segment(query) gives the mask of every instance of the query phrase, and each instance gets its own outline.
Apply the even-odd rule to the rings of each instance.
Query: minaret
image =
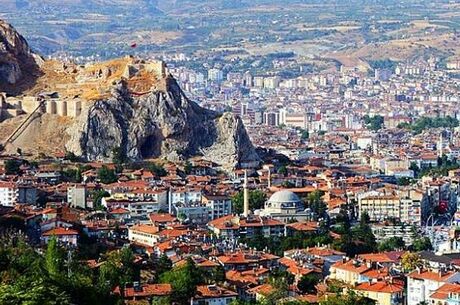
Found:
[[[244,181],[243,188],[244,194],[243,192],[244,200],[244,208],[243,215],[244,217],[248,217],[249,213],[249,202],[248,185],[247,170],[244,170]]]
[[[271,170],[269,166],[268,168],[268,189],[272,188],[271,187]]]
[[[438,156],[441,157],[442,157],[444,153],[443,148],[444,150],[443,143],[443,131],[441,131],[440,136],[438,142]]]

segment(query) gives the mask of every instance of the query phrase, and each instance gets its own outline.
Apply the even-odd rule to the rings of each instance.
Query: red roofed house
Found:
[[[447,283],[451,283],[460,282],[460,273],[458,272],[441,270],[437,271],[433,271],[421,269],[418,269],[407,275],[407,305],[416,305],[421,302],[426,301],[430,298],[432,294],[442,286]]]
[[[427,303],[430,304],[438,304],[459,305],[460,303],[460,284],[456,283],[446,283],[432,293],[429,298]]]
[[[154,301],[160,300],[166,298],[170,296],[172,292],[172,288],[170,284],[145,284],[141,285],[138,283],[134,283],[132,287],[126,287],[124,291],[124,299],[127,300],[134,300],[132,301],[150,299]],[[120,294],[120,289],[118,286],[113,290],[114,294]]]
[[[376,305],[402,305],[405,303],[404,292],[404,282],[388,281],[381,281],[375,282],[371,281],[362,283],[353,288],[356,292],[376,301]]]
[[[208,304],[217,305],[225,305],[229,304],[237,299],[238,295],[237,293],[227,289],[220,287],[216,285],[202,285],[197,287],[197,291],[195,295],[191,300],[191,305],[204,305]]]
[[[50,230],[43,233],[42,234],[42,240],[44,244],[48,244],[49,240],[54,237],[56,237],[57,241],[60,243],[75,246],[77,246],[78,236],[79,235],[78,231],[69,228],[57,227],[55,228]]]

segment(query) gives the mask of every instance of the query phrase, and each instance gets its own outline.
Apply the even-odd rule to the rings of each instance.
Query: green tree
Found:
[[[176,267],[169,271],[164,273],[160,277],[160,283],[170,283],[172,287],[173,291],[172,300],[180,304],[189,304],[190,298],[194,296],[196,292],[196,286],[204,283],[204,278],[203,280],[202,274],[193,261],[189,258],[185,264],[181,266]]]
[[[352,291],[351,291],[346,294],[338,294],[329,296],[318,303],[321,305],[375,305],[376,301],[366,297],[361,296]]]
[[[413,183],[414,180],[412,178],[406,177],[400,177],[402,178],[398,178],[397,183],[398,185],[403,186],[407,186]]]
[[[283,175],[283,176],[287,175],[287,167],[284,165],[277,169],[278,174]]]
[[[126,163],[128,160],[125,150],[121,147],[119,146],[112,149],[112,162],[116,164],[116,165],[120,165]]]
[[[166,175],[168,174],[167,172],[164,168],[164,167],[155,163],[149,163],[148,167],[149,171],[150,171],[154,174],[160,177],[168,176]]]
[[[113,251],[108,254],[106,260],[100,268],[99,285],[105,290],[109,290],[117,286],[120,288],[120,293],[123,298],[124,295],[124,288],[126,284],[132,282],[138,275],[138,271],[135,267],[133,262],[134,258],[133,253],[129,247],[125,247],[118,251]]]
[[[157,276],[161,276],[162,274],[171,270],[172,268],[172,261],[168,258],[166,254],[163,254],[158,260],[157,264],[156,265],[156,272]]]
[[[370,221],[369,217],[367,213],[363,213],[360,218],[360,221],[358,225],[350,229],[347,224],[342,225],[340,235],[341,233],[341,238],[333,243],[334,248],[339,250],[345,252],[348,256],[353,257],[357,254],[368,253],[377,251],[377,245],[375,237],[372,232],[370,225],[369,226]]]
[[[378,246],[378,250],[379,252],[392,251],[405,248],[405,244],[403,239],[400,237],[390,237],[390,238],[383,240]]]
[[[98,178],[102,183],[107,184],[113,183],[117,181],[118,179],[116,174],[114,170],[110,169],[106,166],[102,166],[97,172]]]
[[[5,161],[4,165],[5,169],[5,173],[8,175],[16,175],[20,173],[20,168],[21,162],[17,160],[9,159]]]
[[[66,152],[64,158],[64,159],[69,161],[72,162],[80,162],[80,158],[77,156],[72,152]]]
[[[382,116],[378,115],[371,117],[369,115],[365,115],[363,118],[365,124],[367,128],[373,131],[377,131],[381,129],[382,128],[384,123],[384,119]]]
[[[252,190],[248,192],[249,202],[249,206],[250,210],[260,209],[263,208],[266,200],[266,195],[264,192],[257,190]],[[243,213],[244,206],[244,193],[242,190],[232,197],[233,212],[237,214],[239,214]]]
[[[322,199],[322,197],[324,194],[321,190],[316,190],[307,195],[307,205],[314,213],[320,217],[323,216],[327,209],[326,205]]]
[[[56,279],[60,277],[62,273],[63,269],[63,263],[64,261],[62,249],[58,246],[56,237],[52,237],[48,242],[47,249],[45,255],[45,263],[46,269],[51,278]]]
[[[93,200],[93,205],[94,209],[101,210],[103,209],[102,202],[102,198],[106,197],[110,197],[110,194],[106,191],[104,189],[100,189],[98,190],[94,190],[91,194],[91,196]]]
[[[411,252],[407,252],[402,255],[401,260],[401,264],[404,272],[409,272],[413,271],[416,267],[420,266],[421,262],[421,256],[416,253]]]
[[[302,276],[297,285],[298,289],[304,294],[311,293],[309,294],[316,293],[316,288],[315,286],[319,283],[320,279],[320,277],[316,274],[308,274],[303,276]]]
[[[424,251],[428,251],[433,250],[433,248],[430,239],[427,237],[423,237],[415,239],[412,245],[412,249],[417,252]]]
[[[301,133],[301,138],[302,140],[306,140],[309,139],[309,134],[308,130],[302,130]]]
[[[186,161],[184,168],[184,170],[185,174],[189,175],[192,171],[193,168],[192,164],[188,161]]]

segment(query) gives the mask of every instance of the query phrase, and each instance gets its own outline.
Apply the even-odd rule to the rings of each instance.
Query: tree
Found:
[[[0,304],[59,305],[91,305],[100,304],[115,305],[117,299],[110,294],[111,287],[98,285],[96,280],[100,277],[100,272],[96,270],[91,271],[86,265],[81,263],[79,259],[65,259],[64,249],[59,246],[55,238],[51,238],[44,254],[39,253],[29,245],[25,237],[19,233],[11,230],[0,235]]]
[[[370,220],[367,213],[363,213],[360,218],[360,221],[358,225],[350,229],[347,223],[341,227],[342,231],[340,232],[341,236],[340,240],[334,242],[333,244],[334,248],[339,250],[345,252],[348,256],[353,257],[357,254],[368,253],[377,251],[377,245],[375,237],[373,233],[369,224]]]
[[[205,282],[200,271],[196,266],[194,262],[189,258],[184,265],[176,267],[169,271],[164,273],[160,277],[160,283],[170,283],[172,287],[173,291],[172,300],[180,304],[189,304],[190,298],[194,296],[196,292],[196,286]]]
[[[263,208],[266,201],[266,195],[264,192],[257,190],[253,190],[248,192],[249,202],[249,206],[250,210],[260,209]],[[239,214],[243,213],[244,206],[244,193],[242,190],[232,197],[233,212],[237,214]]]
[[[69,161],[72,162],[79,162],[80,160],[81,159],[72,152],[66,152],[64,158],[64,159]]]
[[[279,172],[277,173],[284,176],[286,175],[288,171],[287,172],[287,167],[284,165],[280,167],[277,172]]]
[[[148,169],[157,176],[162,177],[167,176],[168,173],[167,172],[164,168],[164,167],[155,163],[151,163],[148,165]]]
[[[421,256],[416,253],[411,252],[407,252],[403,254],[401,258],[401,264],[404,272],[409,272],[413,270],[420,265],[421,261]]]
[[[8,175],[16,175],[20,173],[20,167],[21,163],[19,161],[11,159],[7,160],[6,160],[4,164],[5,169],[5,173]]]
[[[92,192],[91,196],[93,200],[93,208],[99,210],[103,209],[102,204],[102,198],[106,197],[110,197],[110,194],[106,191],[104,189],[100,189]]]
[[[98,178],[102,183],[107,184],[113,183],[117,181],[117,176],[114,170],[110,169],[106,166],[102,166],[97,172]]]
[[[316,293],[316,289],[315,287],[318,283],[320,281],[320,277],[316,274],[308,274],[303,276],[302,276],[297,285],[298,289],[304,294],[311,293]]]
[[[398,178],[397,183],[398,185],[403,186],[407,186],[413,183],[413,179],[408,177],[400,177],[402,178]]]
[[[171,270],[172,268],[172,261],[168,258],[166,254],[163,254],[159,259],[156,265],[156,273],[158,277],[162,275],[162,274]]]
[[[112,149],[112,162],[116,164],[116,165],[120,165],[126,163],[128,160],[127,156],[123,148],[119,146]]]
[[[309,134],[308,130],[302,130],[301,133],[301,138],[302,140],[306,140],[309,139]]]
[[[61,274],[63,267],[63,255],[62,251],[58,246],[56,237],[52,237],[48,242],[47,249],[45,255],[45,263],[46,269],[51,278],[56,279],[61,276]]]
[[[104,287],[104,290],[109,290],[113,288],[118,286],[120,289],[120,293],[123,299],[124,293],[124,288],[126,284],[132,282],[137,275],[138,271],[135,267],[133,262],[134,258],[134,254],[129,247],[125,247],[118,251],[113,251],[108,254],[106,260],[100,268],[100,275],[99,280],[100,286]]]
[[[316,190],[307,195],[307,205],[314,213],[320,217],[322,217],[326,211],[327,209],[326,205],[322,199],[322,197],[324,194],[321,190]]]
[[[381,252],[388,251],[392,251],[402,249],[406,246],[405,245],[404,240],[400,237],[390,237],[390,238],[383,240],[378,246],[378,251]]]
[[[192,171],[193,168],[192,164],[188,161],[186,161],[184,168],[184,170],[185,174],[189,175]]]
[[[381,129],[382,128],[384,123],[384,119],[382,116],[378,115],[371,117],[369,115],[365,115],[363,118],[365,124],[367,128],[373,131],[377,131]]]
[[[424,251],[428,251],[433,250],[433,248],[430,239],[427,237],[422,237],[414,240],[412,247],[413,250],[417,252]]]

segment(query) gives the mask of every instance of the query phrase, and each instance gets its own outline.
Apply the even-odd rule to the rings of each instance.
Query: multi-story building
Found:
[[[128,230],[128,237],[129,241],[149,246],[153,246],[159,241],[160,237],[159,234],[158,236],[159,231],[158,227],[149,225],[137,225],[130,227]]]
[[[87,191],[86,186],[82,185],[75,185],[67,188],[67,201],[71,207],[87,208]]]
[[[446,283],[454,283],[460,281],[460,273],[452,271],[447,271],[441,270],[433,271],[417,269],[418,270],[414,271],[407,276],[407,305],[417,305],[421,303],[429,300],[433,293]]]
[[[232,203],[231,199],[227,196],[221,195],[203,195],[202,200],[203,204],[207,206],[209,210],[209,220],[213,220],[224,216],[232,214]]]
[[[18,203],[19,194],[19,190],[15,183],[9,182],[4,182],[0,181],[0,205],[7,206],[13,206]]]
[[[206,224],[209,220],[210,214],[210,210],[208,206],[200,202],[193,202],[195,203],[189,202],[191,203],[179,203],[172,205],[172,214],[176,215],[177,218],[181,220],[186,220],[192,223],[197,224]]]
[[[429,201],[426,195],[418,189],[401,189],[389,194],[376,192],[370,192],[363,194],[358,197],[358,208],[359,216],[366,212],[369,216],[371,221],[380,221],[394,219],[409,224],[420,225],[424,219],[428,216],[429,210]]]

